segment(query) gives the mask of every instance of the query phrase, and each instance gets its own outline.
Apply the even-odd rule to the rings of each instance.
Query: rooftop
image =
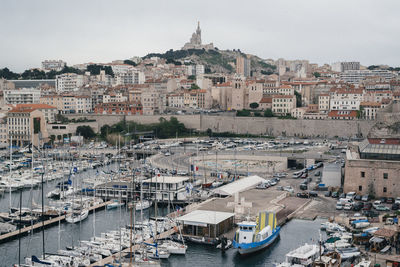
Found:
[[[214,224],[212,225],[218,224],[232,217],[234,217],[234,213],[216,211],[202,210],[196,210],[189,213],[178,218],[176,219],[180,221],[181,221],[185,224],[191,225],[191,224],[195,225],[202,224]]]
[[[189,180],[189,177],[183,176],[154,176],[153,178],[147,179],[142,182],[147,183],[156,183],[171,184],[184,182]]]

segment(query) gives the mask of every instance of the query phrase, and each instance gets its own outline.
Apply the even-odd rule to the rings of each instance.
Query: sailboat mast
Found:
[[[10,155],[9,172],[9,181],[10,185],[9,192],[9,203],[10,213],[11,211],[12,200],[11,193],[11,178],[12,166],[11,168],[12,162],[12,134],[10,137]]]

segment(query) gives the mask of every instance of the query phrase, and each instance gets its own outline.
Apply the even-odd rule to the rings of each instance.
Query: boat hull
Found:
[[[271,245],[278,239],[280,233],[280,229],[281,228],[277,227],[276,231],[269,237],[263,241],[251,243],[238,243],[234,241],[233,242],[233,247],[238,249],[238,253],[242,255],[246,255],[254,253],[267,248]]]

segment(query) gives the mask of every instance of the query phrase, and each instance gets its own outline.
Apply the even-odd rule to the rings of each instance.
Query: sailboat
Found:
[[[277,225],[276,214],[267,212],[260,212],[257,218],[257,222],[251,221],[244,221],[238,224],[239,228],[236,232],[233,242],[233,247],[236,248],[241,255],[253,253],[268,247],[279,237],[280,229]]]
[[[84,208],[83,209],[73,210],[74,211],[66,215],[65,220],[69,223],[77,223],[81,221],[82,221],[87,218],[89,213],[88,209]]]
[[[124,206],[126,204],[123,202],[119,202],[121,201],[114,200],[113,203],[107,204],[106,208],[107,210],[116,209],[116,208]]]

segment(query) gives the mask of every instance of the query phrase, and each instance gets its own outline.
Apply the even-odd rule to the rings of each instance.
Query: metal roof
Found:
[[[235,194],[235,193],[244,191],[257,185],[266,180],[256,175],[254,176],[249,176],[235,181],[223,186],[217,188],[212,191],[216,194],[227,196],[229,196]]]
[[[218,224],[223,221],[234,216],[236,214],[232,213],[215,211],[203,210],[196,210],[177,218],[177,220],[181,221],[185,224],[191,225],[212,224]]]

